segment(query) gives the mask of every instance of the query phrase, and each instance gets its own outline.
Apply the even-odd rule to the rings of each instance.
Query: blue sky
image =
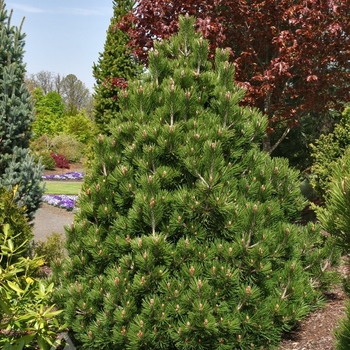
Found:
[[[63,75],[74,74],[93,92],[94,79],[92,75],[92,64],[98,60],[99,52],[103,51],[107,30],[113,13],[112,0],[9,0],[5,1],[8,12],[13,8],[12,25],[19,26],[23,17],[25,17],[23,30],[26,34],[25,54],[24,59],[29,74],[34,74],[44,70]]]

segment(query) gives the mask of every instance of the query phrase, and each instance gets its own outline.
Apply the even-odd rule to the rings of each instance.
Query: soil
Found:
[[[340,321],[345,315],[345,305],[346,295],[341,285],[337,285],[330,293],[326,295],[326,303],[325,307],[313,313],[300,323],[290,332],[285,334],[280,345],[277,350],[335,350],[335,342],[334,331],[337,327]],[[64,234],[64,226],[72,223],[74,218],[74,214],[63,209],[56,208],[45,203],[44,202],[38,211],[34,223],[34,229],[35,239],[44,240],[46,236],[54,232],[60,233]],[[60,174],[72,171],[83,171],[81,164],[73,164],[71,169],[58,169],[54,171],[45,171],[44,174]],[[345,262],[340,269],[340,274],[349,276]]]

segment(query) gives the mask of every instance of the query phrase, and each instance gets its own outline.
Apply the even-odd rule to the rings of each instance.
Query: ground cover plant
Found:
[[[91,168],[85,177],[74,224],[66,230],[68,258],[53,265],[53,280],[58,287],[54,300],[65,309],[63,315],[80,349],[234,349],[269,348],[279,343],[281,334],[322,303],[322,288],[326,288],[331,279],[327,269],[336,260],[338,252],[331,237],[324,236],[317,225],[310,224],[303,226],[296,224],[306,203],[299,189],[299,173],[289,167],[287,160],[271,157],[260,149],[268,121],[257,109],[238,106],[245,92],[233,82],[234,66],[228,63],[229,50],[216,50],[215,66],[208,61],[209,45],[194,29],[194,18],[181,16],[179,34],[166,41],[157,42],[149,57],[149,70],[143,78],[131,82],[118,96],[121,111],[109,125],[110,136],[99,136]]]

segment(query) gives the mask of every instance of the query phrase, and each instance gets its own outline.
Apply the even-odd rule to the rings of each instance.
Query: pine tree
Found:
[[[30,93],[24,83],[25,65],[23,62],[25,34],[21,33],[22,25],[19,28],[11,25],[11,14],[8,16],[4,0],[0,0],[0,33],[1,37],[0,48],[0,164],[0,185],[10,189],[18,184],[17,199],[17,203],[21,206],[25,206],[27,218],[32,219],[35,211],[38,207],[42,196],[43,189],[40,183],[42,172],[42,168],[40,164],[35,163],[34,159],[29,150],[29,142],[31,135],[31,126],[34,119]]]
[[[207,60],[210,45],[194,31],[194,18],[181,16],[179,33],[168,41],[156,42],[149,56],[149,70],[142,79],[132,81],[119,99],[120,109],[109,126],[110,136],[100,136],[95,148],[96,156],[90,172],[86,176],[74,224],[67,231],[67,246],[69,257],[65,262],[57,261],[54,267],[54,283],[60,286],[55,295],[56,301],[64,307],[65,319],[82,349],[233,349],[266,348],[277,343],[283,330],[287,330],[319,304],[320,289],[325,281],[325,266],[336,258],[330,254],[332,243],[322,236],[316,225],[299,226],[295,223],[305,203],[298,186],[298,173],[283,159],[273,158],[259,149],[268,121],[257,109],[238,106],[245,92],[233,82],[234,66],[228,63],[229,51],[217,49],[215,67]]]
[[[107,32],[107,35],[103,53],[101,53],[97,63],[93,67],[93,74],[96,80],[94,99],[94,118],[101,132],[108,133],[108,124],[111,119],[118,110],[118,92],[127,86],[127,80],[133,77],[137,74],[138,70],[137,64],[133,61],[131,50],[128,46],[129,37],[122,28],[123,18],[133,7],[136,1],[131,0],[125,0],[117,1],[113,0],[113,16]]]

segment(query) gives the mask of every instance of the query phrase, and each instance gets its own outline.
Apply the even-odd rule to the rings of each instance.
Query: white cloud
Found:
[[[16,9],[20,10],[27,13],[42,13],[46,12],[45,10],[37,7],[23,5],[15,3],[10,3],[6,6],[7,10]]]
[[[105,9],[99,9],[79,8],[62,8],[60,12],[74,15],[87,16],[102,16],[108,14],[109,14],[110,11],[106,11]]]

